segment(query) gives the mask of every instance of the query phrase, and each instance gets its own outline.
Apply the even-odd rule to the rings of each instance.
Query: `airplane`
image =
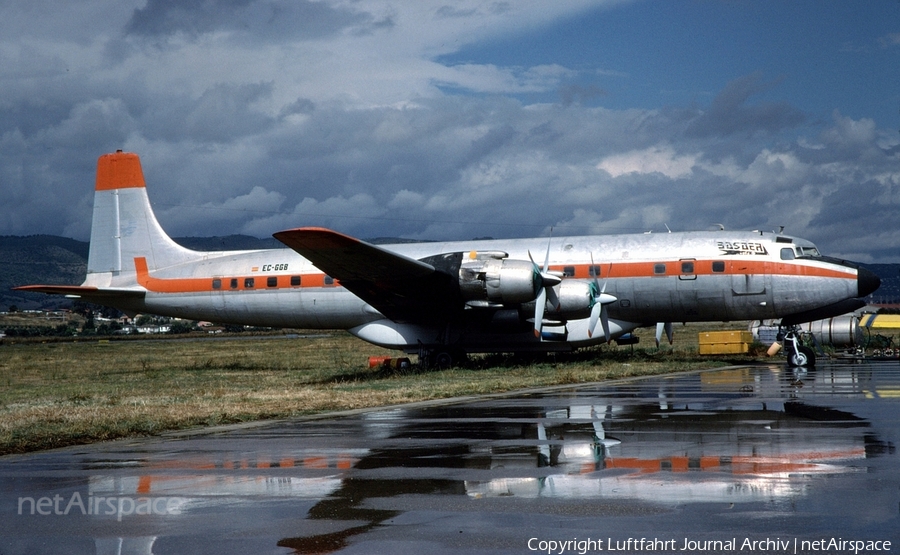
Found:
[[[671,322],[730,321],[781,319],[789,365],[814,365],[815,353],[794,341],[797,324],[856,311],[881,283],[875,274],[853,263],[821,255],[813,242],[774,231],[704,231],[375,245],[322,227],[302,227],[273,233],[286,249],[204,252],[183,248],[166,234],[152,211],[138,154],[119,151],[98,158],[87,276],[81,285],[25,285],[14,289],[62,295],[116,308],[131,316],[140,313],[244,325],[313,329],[344,329],[367,342],[419,356],[420,363],[447,367],[470,353],[568,351],[609,342],[640,327],[657,325],[657,342],[664,329],[671,338]],[[543,265],[536,264],[532,253],[543,254]]]

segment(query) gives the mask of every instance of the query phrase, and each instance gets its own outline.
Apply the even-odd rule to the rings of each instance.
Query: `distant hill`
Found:
[[[87,242],[50,235],[0,236],[0,310],[7,310],[10,304],[22,309],[53,308],[70,305],[70,300],[58,296],[10,291],[13,286],[31,284],[81,284],[85,276],[89,246]],[[205,251],[271,249],[285,247],[273,238],[259,238],[243,235],[230,235],[218,237],[187,237],[173,238],[176,242],[188,248]],[[882,277],[882,285],[876,293],[875,301],[888,304],[900,304],[900,264],[863,264],[862,266]],[[408,240],[385,237],[367,240],[376,244],[412,242]]]
[[[875,292],[874,299],[880,304],[900,304],[900,264],[860,264],[865,268],[871,271],[880,277],[882,281],[879,289]]]
[[[0,310],[7,310],[10,305],[15,305],[21,309],[32,309],[42,307],[55,307],[69,305],[70,301],[61,297],[32,293],[23,293],[9,290],[14,286],[29,284],[79,284],[84,280],[89,243],[61,237],[45,235],[23,236],[0,236]]]
[[[244,235],[227,235],[229,236],[209,237],[183,237],[173,238],[177,243],[190,249],[202,251],[247,250],[283,248],[286,246],[272,237],[262,239]]]

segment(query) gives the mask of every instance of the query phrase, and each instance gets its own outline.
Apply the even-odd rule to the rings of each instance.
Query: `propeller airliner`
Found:
[[[840,315],[864,306],[863,298],[877,289],[881,282],[875,274],[849,262],[822,256],[812,242],[773,231],[707,231],[374,245],[326,228],[302,227],[273,233],[287,248],[267,250],[200,252],[181,247],[159,225],[150,204],[138,155],[120,151],[101,156],[98,161],[87,275],[82,285],[27,285],[15,289],[65,295],[120,309],[127,314],[145,313],[222,323],[293,328],[344,329],[369,343],[418,355],[422,361],[445,366],[471,352],[570,351],[613,340],[639,327],[657,326],[657,342],[664,330],[671,339],[671,322],[780,319],[788,333],[800,323]],[[809,353],[796,348],[788,354],[796,365],[806,365]]]

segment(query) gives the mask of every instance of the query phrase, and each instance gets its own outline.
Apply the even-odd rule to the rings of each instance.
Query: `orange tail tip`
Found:
[[[98,161],[95,191],[128,188],[145,188],[145,183],[138,154],[116,151],[118,152],[101,155]]]

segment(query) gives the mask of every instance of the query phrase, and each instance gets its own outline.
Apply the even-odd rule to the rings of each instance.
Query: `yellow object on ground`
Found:
[[[729,331],[722,331],[700,332],[698,337],[699,349],[700,354],[718,355],[719,354],[741,354],[749,352],[749,344],[753,341],[751,331],[731,330]]]

